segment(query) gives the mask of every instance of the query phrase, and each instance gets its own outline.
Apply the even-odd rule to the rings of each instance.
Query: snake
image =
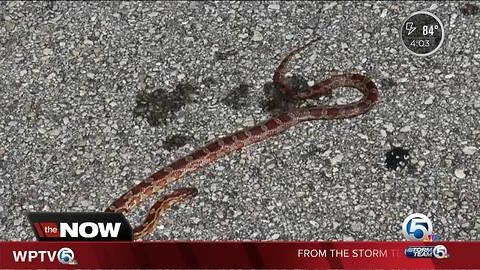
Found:
[[[289,98],[302,101],[312,99],[331,94],[334,89],[341,87],[355,88],[363,95],[358,101],[346,104],[334,105],[321,105],[290,108],[255,126],[246,128],[226,136],[216,139],[188,155],[176,160],[169,165],[157,171],[130,189],[112,203],[105,211],[125,214],[170,184],[180,179],[186,174],[197,170],[233,152],[255,143],[277,135],[302,122],[316,120],[326,120],[351,118],[368,112],[378,100],[379,96],[377,86],[371,79],[358,73],[335,75],[321,82],[315,84],[302,91],[290,87],[285,76],[288,64],[294,56],[316,42],[319,37],[291,51],[285,56],[276,69],[273,76],[273,82],[276,89]],[[133,229],[133,240],[139,240],[154,232],[161,215],[174,204],[196,196],[198,192],[197,188],[185,187],[177,189],[157,201],[150,209],[141,223]]]

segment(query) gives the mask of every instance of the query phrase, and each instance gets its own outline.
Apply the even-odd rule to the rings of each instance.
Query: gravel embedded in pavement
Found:
[[[355,72],[365,74],[377,83],[381,100],[369,113],[352,119],[303,123],[280,135],[237,152],[185,177],[171,187],[193,186],[199,189],[199,196],[166,212],[151,239],[239,240],[402,240],[401,225],[405,217],[414,212],[424,213],[432,220],[435,234],[442,240],[480,240],[480,53],[480,15],[469,6],[455,2],[121,2],[0,2],[0,222],[1,240],[33,240],[34,236],[25,214],[31,211],[103,211],[113,200],[154,171],[216,138],[269,118],[265,94],[271,85],[274,70],[286,53],[316,37],[323,37],[290,65],[290,75],[299,76],[310,83],[319,82],[334,74]],[[428,57],[413,56],[404,49],[398,34],[402,21],[413,12],[425,9],[436,14],[445,25],[446,39],[439,51]],[[406,149],[409,157],[393,171],[386,166],[386,154],[394,148]],[[154,198],[126,217],[136,225],[153,202]],[[337,102],[349,102],[357,96],[344,89],[332,95]]]

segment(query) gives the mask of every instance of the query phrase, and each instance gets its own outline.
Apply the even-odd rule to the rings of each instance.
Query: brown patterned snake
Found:
[[[279,114],[262,123],[218,139],[185,157],[177,160],[153,174],[135,186],[111,204],[105,211],[109,212],[127,213],[142,202],[173,182],[182,178],[185,174],[196,170],[234,151],[276,135],[303,121],[317,120],[340,119],[354,117],[369,111],[378,98],[378,92],[375,83],[365,76],[358,74],[350,74],[336,75],[324,81],[311,86],[305,91],[300,92],[290,88],[285,81],[286,68],[289,61],[297,54],[317,40],[316,39],[299,48],[292,51],[281,61],[273,77],[273,81],[277,88],[290,98],[300,100],[310,99],[331,93],[333,89],[341,87],[350,87],[358,90],[364,95],[360,100],[349,104],[329,106],[325,105],[295,108]],[[149,211],[141,225],[134,229],[134,239],[139,239],[154,231],[161,214],[173,204],[194,196],[198,191],[194,188],[182,188],[175,191],[154,204]]]

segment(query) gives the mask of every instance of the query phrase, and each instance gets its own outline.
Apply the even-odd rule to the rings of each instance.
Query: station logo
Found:
[[[431,221],[428,217],[423,214],[415,213],[408,216],[404,221],[402,225],[402,232],[406,240],[411,241],[433,241],[435,237],[433,233],[433,226]]]
[[[57,258],[58,260],[61,264],[74,265],[78,264],[74,257],[74,253],[72,249],[68,248],[63,248],[59,250],[57,254]]]
[[[431,221],[425,214],[415,213],[408,216],[404,221],[402,225],[402,232],[407,241],[419,241],[432,242],[438,239],[433,233],[433,226]],[[405,255],[410,258],[429,258],[444,259],[449,257],[447,249],[444,245],[437,245],[433,246],[410,246],[405,249]]]
[[[93,213],[89,212],[77,213],[57,213],[36,212],[27,214],[38,241],[131,241],[133,236],[131,227],[124,217],[121,213]]]
[[[77,265],[78,263],[75,257],[73,250],[67,247],[65,247],[58,250],[13,250],[12,253],[13,258],[16,263],[43,263],[47,262],[54,263],[56,259],[60,263],[66,265]]]

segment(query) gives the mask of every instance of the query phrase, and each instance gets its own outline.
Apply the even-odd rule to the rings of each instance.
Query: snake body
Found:
[[[378,99],[377,87],[373,81],[361,74],[348,74],[336,75],[310,87],[305,91],[299,92],[289,87],[286,82],[285,75],[288,63],[294,56],[317,40],[313,40],[305,45],[292,51],[281,61],[274,74],[273,81],[277,88],[285,95],[293,99],[302,100],[311,99],[331,93],[333,89],[341,87],[350,87],[359,90],[363,95],[362,99],[349,104],[329,106],[325,105],[295,108],[279,114],[262,123],[215,140],[192,153],[177,160],[156,172],[129,190],[119,198],[114,201],[105,211],[110,212],[125,213],[130,211],[142,202],[173,182],[180,179],[186,174],[196,170],[234,151],[239,150],[247,146],[276,135],[304,121],[317,120],[340,119],[354,117],[369,111]],[[154,231],[161,214],[173,204],[194,196],[198,193],[195,188],[181,188],[166,196],[154,204],[150,209],[142,223],[133,230],[133,239],[139,239]]]

